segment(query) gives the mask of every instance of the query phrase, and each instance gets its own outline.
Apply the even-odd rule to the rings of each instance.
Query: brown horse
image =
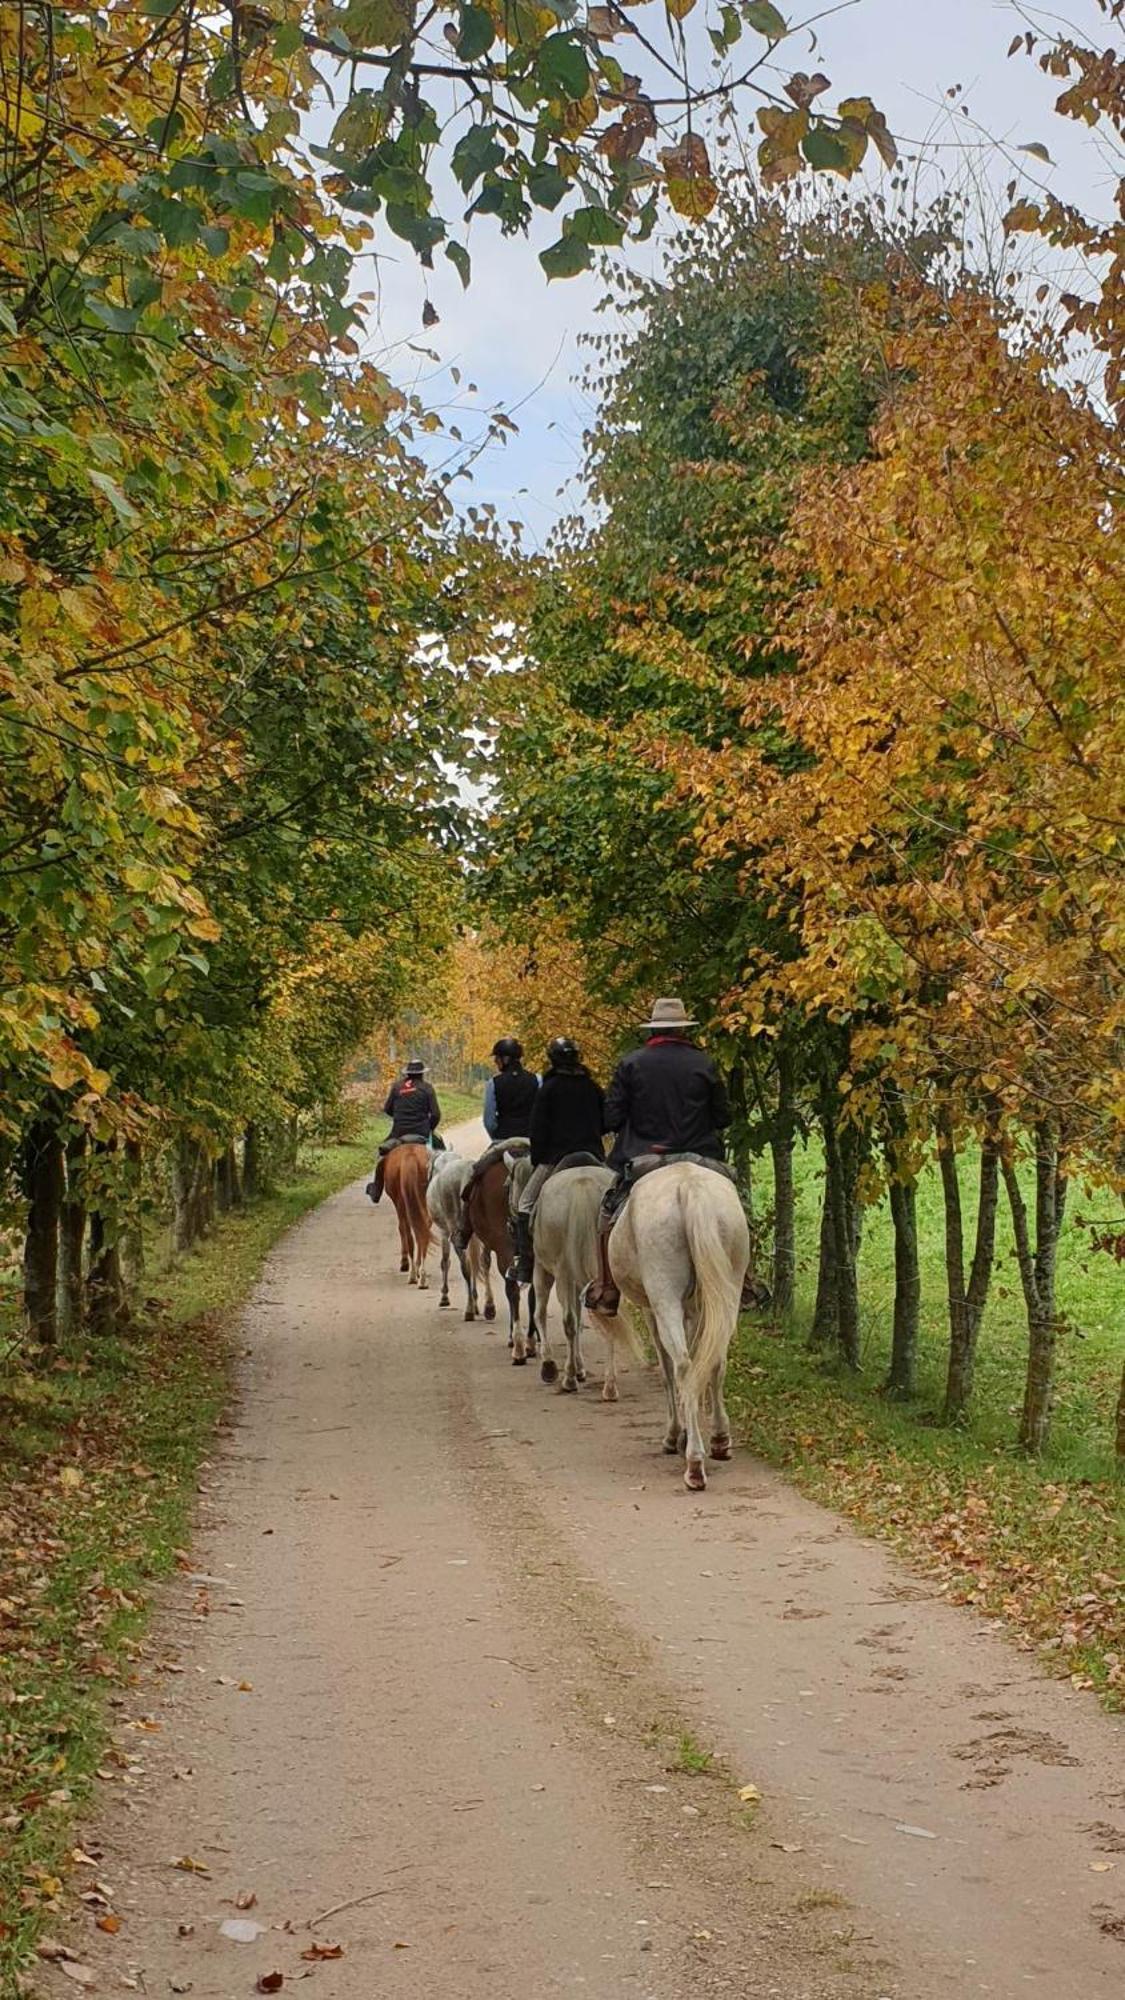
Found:
[[[386,1155],[385,1188],[394,1205],[398,1220],[401,1250],[400,1271],[410,1273],[410,1283],[428,1290],[426,1262],[431,1240],[431,1221],[426,1198],[431,1155],[428,1148],[420,1143],[403,1143]]]
[[[491,1252],[503,1277],[509,1312],[509,1336],[513,1365],[525,1365],[529,1354],[537,1352],[534,1287],[528,1290],[528,1325],[526,1342],[520,1320],[520,1284],[510,1272],[514,1256],[514,1247],[509,1227],[509,1169],[504,1157],[498,1157],[487,1166],[481,1176],[472,1183],[466,1203],[466,1215],[470,1232]]]

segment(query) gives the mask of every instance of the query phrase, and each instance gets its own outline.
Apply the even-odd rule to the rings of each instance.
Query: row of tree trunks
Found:
[[[1035,1186],[1035,1243],[1031,1243],[1027,1210],[1012,1158],[1006,1152],[1001,1164],[1009,1200],[1028,1327],[1028,1365],[1019,1433],[1020,1446],[1030,1454],[1039,1454],[1046,1444],[1050,1426],[1059,1321],[1056,1300],[1057,1253],[1067,1193],[1058,1133],[1051,1123],[1045,1120],[1036,1127]]]
[[[23,1156],[23,1186],[28,1205],[23,1264],[25,1307],[30,1333],[40,1344],[53,1345],[58,1335],[59,1227],[66,1189],[64,1148],[55,1122],[43,1119],[32,1125],[25,1140]]]

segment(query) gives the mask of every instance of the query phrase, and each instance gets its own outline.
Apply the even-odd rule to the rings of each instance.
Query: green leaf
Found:
[[[564,235],[576,237],[580,242],[595,246],[617,245],[622,242],[625,231],[624,221],[603,207],[586,206],[578,209],[568,216],[564,225]]]
[[[546,92],[558,91],[574,101],[580,101],[588,95],[590,88],[590,72],[584,51],[580,45],[571,35],[558,33],[547,37],[540,46],[536,68],[539,79]]]
[[[445,235],[445,226],[440,218],[418,212],[399,203],[389,203],[386,210],[387,223],[394,233],[412,245],[427,268],[432,267],[432,251]]]
[[[750,26],[764,36],[773,41],[781,40],[789,33],[788,25],[776,6],[772,5],[770,0],[748,0],[745,10],[745,17]]]
[[[470,63],[485,55],[491,47],[495,38],[495,26],[491,16],[484,8],[469,4],[461,10],[459,30],[455,46],[455,53],[462,62]]]
[[[216,258],[224,257],[229,248],[229,231],[220,225],[206,224],[199,229],[199,240],[210,255]]]
[[[819,125],[813,127],[801,141],[801,149],[808,163],[816,169],[843,172],[850,172],[854,163],[853,150],[840,135],[826,126]]]
[[[444,254],[457,271],[465,288],[469,285],[471,274],[471,259],[467,250],[461,245],[455,242],[450,242],[445,245]]]
[[[495,124],[480,124],[469,127],[455,147],[451,159],[452,169],[462,189],[467,193],[475,182],[504,161],[506,148],[497,141]]]
[[[294,21],[279,23],[274,31],[273,46],[275,55],[283,60],[296,53],[303,43],[303,34],[299,23]]]
[[[552,211],[567,192],[570,184],[566,177],[553,169],[542,167],[532,172],[527,183],[527,190],[531,200],[538,206]]]
[[[575,236],[564,235],[552,246],[541,253],[539,261],[548,279],[572,277],[589,268],[592,262],[592,251],[589,245]]]
[[[106,473],[88,468],[87,475],[91,484],[104,494],[120,518],[131,526],[141,519],[118,484]]]

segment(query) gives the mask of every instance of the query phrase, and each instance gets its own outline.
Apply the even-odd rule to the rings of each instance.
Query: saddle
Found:
[[[466,1182],[462,1198],[467,1203],[472,1192],[489,1169],[499,1161],[524,1157],[530,1151],[530,1139],[519,1137],[492,1144],[476,1161]]]
[[[735,1171],[724,1161],[692,1152],[654,1153],[637,1156],[625,1165],[624,1180],[629,1185],[653,1171],[663,1166],[686,1163],[700,1166],[719,1173],[732,1182],[736,1181]]]
[[[578,1150],[568,1154],[552,1165],[551,1175],[574,1168],[588,1166],[606,1166],[605,1157],[586,1150]]]
[[[418,1133],[409,1133],[387,1138],[378,1148],[380,1155],[385,1156],[400,1146],[406,1144],[420,1144],[424,1146],[428,1144],[426,1135]]]

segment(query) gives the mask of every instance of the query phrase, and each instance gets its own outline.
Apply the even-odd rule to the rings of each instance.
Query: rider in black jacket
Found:
[[[721,1134],[731,1120],[727,1093],[712,1058],[690,1040],[688,1030],[696,1026],[679,999],[665,998],[654,1001],[645,1044],[619,1062],[606,1097],[606,1126],[616,1136],[609,1163],[623,1173],[631,1161],[646,1155],[691,1153],[718,1160],[725,1158]],[[603,1203],[603,1225],[600,1236],[601,1276],[589,1290],[587,1304],[605,1315],[616,1313],[620,1297],[609,1273],[607,1255],[608,1229],[629,1183],[620,1181]]]
[[[577,1046],[568,1036],[554,1039],[547,1050],[548,1064],[532,1109],[530,1128],[530,1156],[533,1170],[524,1186],[514,1218],[517,1252],[517,1275],[521,1283],[532,1283],[534,1262],[531,1232],[535,1206],[543,1186],[555,1166],[572,1153],[589,1153],[601,1159],[605,1117],[604,1092],[581,1062]]]
[[[442,1142],[436,1139],[436,1130],[442,1115],[436,1092],[425,1079],[425,1065],[419,1060],[413,1059],[407,1063],[404,1075],[392,1085],[384,1104],[384,1114],[391,1119],[391,1131],[381,1145],[374,1179],[368,1189],[372,1201],[377,1204],[383,1193],[386,1155],[403,1141],[432,1141],[442,1148]]]

